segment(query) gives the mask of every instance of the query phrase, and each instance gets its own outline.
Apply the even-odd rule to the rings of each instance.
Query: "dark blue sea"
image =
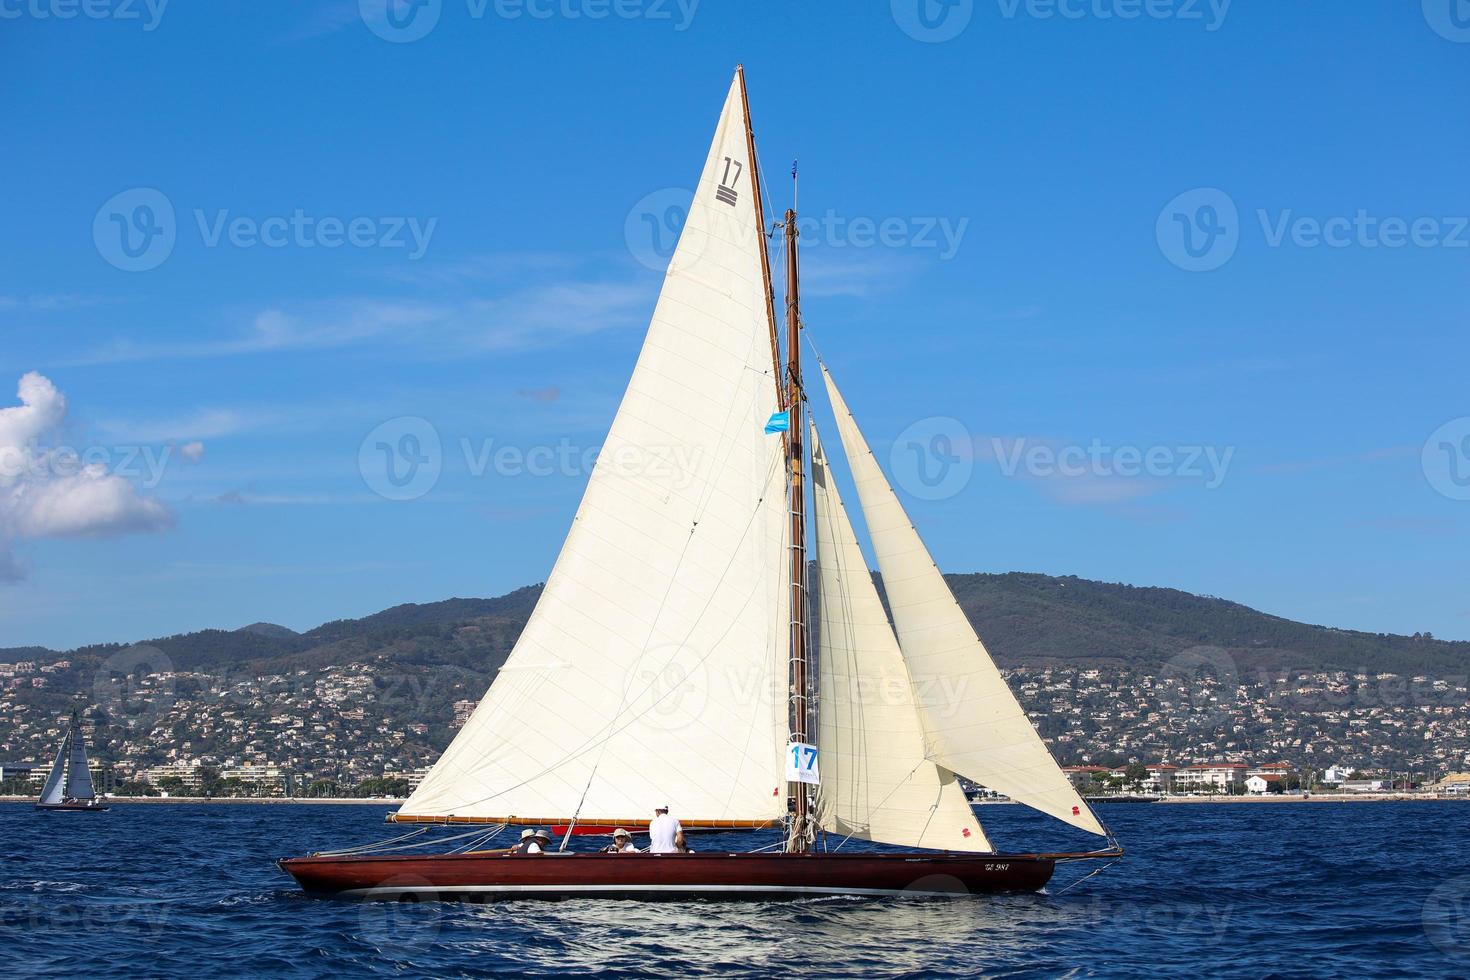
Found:
[[[910,977],[939,976],[1066,976],[1385,977],[1470,975],[1470,804],[1444,803],[1105,805],[1099,811],[1130,852],[1124,861],[1082,882],[1083,867],[1062,868],[1045,893],[997,897],[909,899],[827,898],[778,903],[507,902],[487,905],[362,903],[305,898],[272,862],[279,857],[391,836],[380,807],[329,805],[118,805],[106,814],[37,813],[24,804],[0,804],[0,971],[7,975],[124,973],[139,976],[468,976],[487,975]],[[996,840],[1014,849],[1085,844],[1068,831],[1015,806],[984,806],[979,817]],[[699,838],[699,849],[749,847],[738,835]]]

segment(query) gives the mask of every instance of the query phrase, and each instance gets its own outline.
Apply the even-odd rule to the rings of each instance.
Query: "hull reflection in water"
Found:
[[[734,853],[657,855],[562,853],[541,855],[326,856],[285,859],[278,863],[310,894],[386,900],[480,900],[506,898],[618,897],[648,900],[797,898],[815,895],[958,895],[1040,890],[1051,877],[1057,860],[1081,855],[769,854]]]

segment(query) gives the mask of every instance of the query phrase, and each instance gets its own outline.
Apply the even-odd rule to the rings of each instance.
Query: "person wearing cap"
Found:
[[[607,853],[638,853],[638,849],[632,841],[631,835],[626,829],[618,828],[613,835],[613,842],[603,850]]]
[[[650,853],[660,854],[665,853],[679,853],[685,851],[682,828],[678,820],[670,816],[668,806],[664,805],[656,808],[654,817],[649,825],[650,844],[648,849]]]
[[[522,832],[520,842],[512,849],[511,853],[520,854],[544,854],[544,845],[550,844],[550,836],[544,831],[527,828]]]

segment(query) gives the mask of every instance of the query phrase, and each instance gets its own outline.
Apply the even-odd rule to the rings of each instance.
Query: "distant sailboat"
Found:
[[[825,366],[822,375],[892,610],[889,623],[805,407],[795,210],[785,214],[786,341],[782,358],[759,173],[742,72],[736,72],[634,373],[556,563],[517,644],[469,721],[393,820],[410,825],[469,825],[471,841],[443,854],[385,853],[403,841],[280,861],[307,892],[368,897],[789,897],[817,894],[913,894],[1034,890],[1048,882],[1058,861],[1120,857],[1122,852],[1056,763],[974,632],[884,476]],[[783,829],[781,841],[747,852],[624,855],[567,851],[576,829],[645,826],[658,804],[670,804],[685,829]],[[1108,848],[1072,853],[998,853],[964,797],[960,776],[1108,841]],[[511,825],[561,827],[562,851],[535,859],[478,849]],[[878,853],[840,850],[849,838],[901,847]],[[815,562],[808,566],[808,498]],[[809,566],[820,588],[807,592]]]
[[[109,808],[96,797],[86,753],[85,741],[78,713],[73,711],[67,731],[36,806],[37,810],[101,812]]]

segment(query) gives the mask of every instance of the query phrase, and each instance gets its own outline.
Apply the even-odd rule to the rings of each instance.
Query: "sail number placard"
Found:
[[[786,777],[788,781],[812,784],[819,784],[818,751],[815,745],[794,742],[788,744],[786,755]]]

